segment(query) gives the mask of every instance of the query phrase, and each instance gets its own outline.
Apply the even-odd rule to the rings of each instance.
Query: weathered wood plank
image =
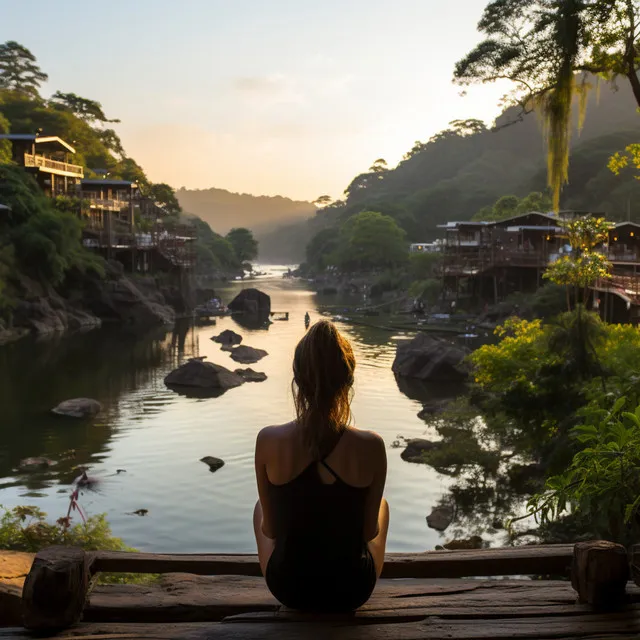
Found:
[[[94,588],[84,614],[85,621],[106,622],[158,622],[219,621],[226,617],[245,613],[274,612],[278,609],[278,603],[269,592],[262,578],[235,576],[204,577],[187,574],[166,574],[158,585],[105,585]],[[520,615],[523,605],[529,606],[530,615],[540,615],[546,611],[550,615],[571,615],[586,610],[576,605],[577,597],[568,582],[559,581],[503,580],[383,580],[379,581],[372,597],[360,611],[362,615],[394,610],[409,618],[431,615],[446,617],[512,617]],[[630,584],[629,603],[640,603],[640,589]]]
[[[503,620],[470,621],[441,621],[434,617],[421,622],[362,625],[351,625],[342,621],[306,623],[302,622],[276,622],[259,624],[247,623],[115,624],[84,623],[59,634],[55,638],[82,640],[150,639],[165,640],[300,640],[325,640],[328,636],[333,640],[521,640],[537,640],[545,638],[596,638],[637,637],[640,632],[640,616],[634,612],[613,613],[577,616],[569,619],[555,618],[527,618]],[[30,637],[28,632],[14,628],[0,631],[0,638],[17,640]]]
[[[448,551],[433,551],[411,554],[387,554],[382,576],[386,578],[458,578],[470,576],[520,575],[543,574],[568,575],[573,555],[573,545],[540,545],[476,550]],[[91,571],[149,573],[189,573],[201,575],[234,575],[257,576],[261,575],[256,555],[155,554],[119,552],[97,552],[91,556]]]
[[[42,630],[64,628],[79,620],[84,607],[89,586],[89,570],[84,550],[74,547],[51,546],[41,551],[36,556],[30,571],[25,580],[22,596],[24,626],[29,629]]]

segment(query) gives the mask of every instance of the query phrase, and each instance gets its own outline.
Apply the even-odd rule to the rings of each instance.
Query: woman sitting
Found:
[[[314,324],[297,346],[293,364],[293,385],[297,419],[291,423],[263,428],[257,436],[255,462],[259,499],[254,512],[254,527],[261,569],[272,594],[286,607],[310,611],[351,611],[361,606],[369,599],[383,566],[389,518],[388,503],[382,498],[386,477],[386,453],[383,439],[375,433],[350,427],[350,401],[355,363],[351,345],[328,320]]]

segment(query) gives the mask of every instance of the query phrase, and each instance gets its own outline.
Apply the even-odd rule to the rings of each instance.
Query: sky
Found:
[[[469,88],[465,97],[452,82],[453,65],[481,39],[475,28],[487,0],[104,0],[100,2],[61,0],[54,7],[43,0],[0,0],[0,42],[14,39],[32,50],[49,79],[40,92],[46,97],[59,90],[100,101],[108,117],[122,120],[117,129],[127,153],[143,166],[151,180],[189,188],[215,187],[258,195],[281,195],[310,201],[323,194],[339,198],[352,179],[382,157],[393,167],[417,140],[426,140],[454,119],[474,117],[490,122],[499,114],[498,101],[509,87],[488,85]]]

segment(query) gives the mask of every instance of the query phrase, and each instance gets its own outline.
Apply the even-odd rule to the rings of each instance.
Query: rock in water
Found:
[[[231,330],[228,329],[223,331],[218,335],[211,338],[214,342],[220,343],[225,347],[239,345],[242,341],[242,336]]]
[[[231,351],[231,358],[237,362],[244,364],[249,364],[257,362],[268,355],[267,351],[261,349],[257,349],[244,345],[243,345],[236,348]]]
[[[240,376],[220,365],[195,359],[191,359],[167,375],[164,380],[165,384],[169,387],[186,387],[217,390],[224,391],[241,385],[244,381]]]
[[[400,376],[443,382],[452,382],[465,380],[468,376],[462,365],[466,354],[462,349],[444,340],[434,338],[424,333],[418,333],[412,340],[403,342],[398,344],[396,356],[392,366],[393,372]]]
[[[428,527],[441,532],[447,529],[447,528],[452,522],[454,515],[454,511],[452,507],[448,505],[442,505],[434,508],[426,519]]]
[[[223,460],[212,456],[205,456],[199,461],[203,462],[209,466],[211,472],[214,472],[221,468],[225,463]]]
[[[406,446],[401,454],[401,458],[406,461],[410,462],[425,463],[422,454],[437,448],[439,446],[437,442],[433,442],[425,439],[411,439],[406,442]]]
[[[43,469],[48,468],[56,464],[55,462],[47,458],[43,457],[30,457],[21,460],[19,466],[20,470],[28,470]]]
[[[263,372],[257,372],[249,368],[244,369],[236,369],[235,373],[243,378],[247,382],[259,382],[267,380],[267,375]]]
[[[52,412],[59,415],[76,418],[88,418],[93,417],[101,411],[102,407],[100,403],[96,400],[88,398],[74,398],[62,402],[53,409]]]
[[[229,303],[228,307],[231,311],[236,312],[265,315],[269,314],[271,310],[271,304],[270,297],[266,294],[259,290],[254,288],[244,289]]]

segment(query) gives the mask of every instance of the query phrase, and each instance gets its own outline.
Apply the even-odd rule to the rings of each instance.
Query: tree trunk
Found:
[[[631,86],[633,94],[640,109],[640,81],[636,67],[636,61],[638,57],[638,53],[635,42],[636,32],[635,10],[634,3],[630,0],[627,1],[627,12],[629,20],[629,29],[627,37],[625,56],[625,62],[627,67],[626,74]]]

